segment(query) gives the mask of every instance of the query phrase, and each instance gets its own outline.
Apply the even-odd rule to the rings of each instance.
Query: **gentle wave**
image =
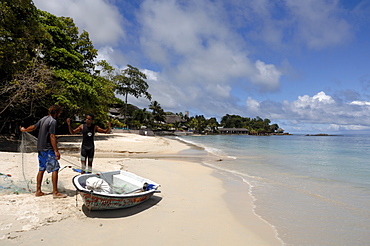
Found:
[[[245,173],[244,173],[229,169],[214,165],[206,161],[203,162],[204,165],[220,171],[221,174],[226,173],[228,173],[239,179],[245,184],[248,186],[248,194],[250,197],[252,201],[252,208],[253,214],[259,218],[261,220],[272,228],[274,232],[275,236],[282,244],[282,245],[286,245],[283,241],[279,236],[279,234],[277,228],[266,220],[256,212],[256,207],[255,203],[257,200],[256,195],[255,197],[253,193],[253,189],[254,185],[247,179],[257,179],[255,180],[261,179],[260,177],[252,176]]]
[[[203,149],[207,152],[218,157],[232,159],[236,159],[238,158],[234,156],[230,156],[222,150],[217,148],[211,147],[206,145],[191,141],[190,140],[179,137],[177,137],[175,138],[181,141],[189,144],[192,145],[199,147]]]

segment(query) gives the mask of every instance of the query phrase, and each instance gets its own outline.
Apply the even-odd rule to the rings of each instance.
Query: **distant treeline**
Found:
[[[283,129],[279,128],[278,124],[271,124],[271,120],[266,118],[267,119],[263,119],[258,116],[256,118],[252,118],[244,117],[237,115],[230,115],[226,114],[228,115],[223,116],[221,120],[221,125],[226,128],[244,128],[248,129],[250,134],[255,135],[257,135],[269,133],[283,133],[284,131]]]
[[[163,119],[164,121],[159,123],[158,122],[154,125],[152,125],[152,129],[157,130],[190,130],[198,134],[215,134],[220,133],[220,128],[227,128],[244,129],[248,130],[248,134],[255,135],[263,135],[275,133],[282,133],[285,131],[283,129],[279,128],[278,124],[269,124],[272,122],[268,119],[263,119],[259,117],[253,118],[244,117],[237,115],[231,115],[227,114],[221,118],[220,124],[215,117],[207,119],[202,115],[198,115],[190,117],[181,113],[176,114],[177,118],[173,123],[165,122],[165,116]],[[173,113],[167,113],[167,115],[173,115]]]

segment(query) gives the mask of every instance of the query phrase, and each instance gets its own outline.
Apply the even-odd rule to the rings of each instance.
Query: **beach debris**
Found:
[[[13,177],[9,174],[6,174],[0,173],[1,176]]]
[[[82,170],[81,169],[73,168],[71,169],[74,171],[80,173],[82,173]]]
[[[13,176],[10,174],[8,174],[0,173],[0,177],[4,178],[2,179],[0,179],[0,192],[3,191],[7,191],[11,193],[16,194],[23,193],[32,192],[31,189],[24,187],[24,182],[20,181],[17,182],[22,184],[16,185],[15,182],[11,179],[9,179]],[[28,187],[28,183],[26,186]],[[32,182],[31,180],[30,182]]]
[[[66,165],[68,166],[65,166],[58,171],[60,172],[66,168],[72,168],[72,166],[70,165]],[[64,159],[63,158],[63,160],[64,160]]]

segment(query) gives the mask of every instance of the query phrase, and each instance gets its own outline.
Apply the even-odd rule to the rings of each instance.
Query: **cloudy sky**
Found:
[[[268,118],[290,133],[309,133],[352,132],[370,133],[370,17],[370,0],[162,0],[33,0],[36,7],[58,16],[72,17],[79,29],[88,31],[95,47],[99,50],[99,59],[104,59],[117,68],[124,69],[128,63],[146,73],[149,90],[154,100],[158,101],[164,110],[178,113],[188,111],[191,116],[202,115],[219,119],[226,114],[236,114],[246,117]],[[131,98],[128,102],[143,108],[149,105],[148,100]]]

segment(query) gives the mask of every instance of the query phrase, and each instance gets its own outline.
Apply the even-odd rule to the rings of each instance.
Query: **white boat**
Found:
[[[135,206],[149,199],[155,193],[159,193],[158,189],[160,185],[155,182],[126,171],[119,170],[117,171],[113,171],[97,173],[77,175],[72,180],[73,184],[76,188],[81,196],[86,207],[91,210],[102,210],[124,208]]]

